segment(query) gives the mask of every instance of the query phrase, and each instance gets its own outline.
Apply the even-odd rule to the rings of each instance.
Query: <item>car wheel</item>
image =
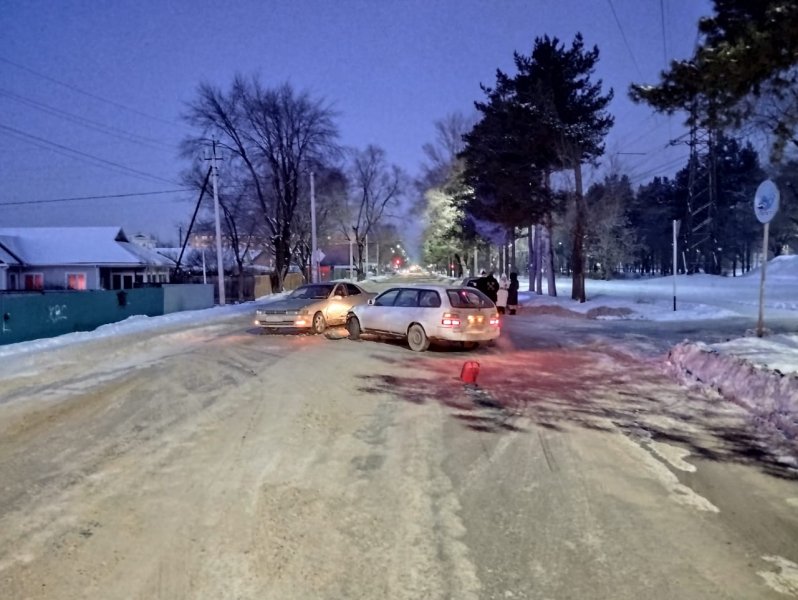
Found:
[[[360,323],[357,317],[351,316],[347,321],[347,329],[349,334],[349,338],[353,340],[359,340],[361,333],[361,328]]]
[[[418,352],[422,352],[428,349],[430,343],[422,326],[418,324],[412,324],[408,330],[407,335],[407,341],[411,350]]]
[[[312,324],[312,329],[313,333],[318,334],[322,334],[326,329],[327,324],[324,316],[321,312],[317,312],[313,317]]]

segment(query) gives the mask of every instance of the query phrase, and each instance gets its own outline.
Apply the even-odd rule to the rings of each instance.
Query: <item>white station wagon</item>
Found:
[[[353,307],[347,315],[347,327],[350,339],[358,339],[361,334],[404,338],[413,351],[425,351],[432,342],[461,342],[466,348],[475,348],[479,343],[496,339],[500,334],[500,322],[497,310],[493,302],[477,289],[445,286],[419,286],[392,287],[364,304]]]

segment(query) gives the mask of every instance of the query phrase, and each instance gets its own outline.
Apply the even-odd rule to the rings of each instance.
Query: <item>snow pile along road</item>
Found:
[[[743,352],[731,352],[723,343],[712,346],[699,342],[681,343],[671,349],[668,359],[669,365],[683,382],[709,386],[724,398],[735,402],[750,411],[755,420],[777,428],[788,440],[798,441],[798,375],[794,372],[785,372],[768,365],[756,364],[745,357]],[[783,336],[785,352],[788,356],[798,351],[794,346],[798,339],[794,336]]]

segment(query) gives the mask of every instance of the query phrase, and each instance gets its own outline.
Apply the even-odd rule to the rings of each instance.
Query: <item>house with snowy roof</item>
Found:
[[[120,227],[0,227],[0,291],[71,290],[117,290],[128,289],[150,283],[168,283],[174,261],[152,250],[133,243]]]

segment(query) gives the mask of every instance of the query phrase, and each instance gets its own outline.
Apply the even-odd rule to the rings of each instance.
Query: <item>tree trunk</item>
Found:
[[[275,265],[277,273],[278,283],[277,293],[283,291],[284,281],[290,267],[290,260],[291,256],[290,247],[288,242],[289,238],[288,231],[284,228],[282,235],[277,235],[274,243],[275,251]]]
[[[508,269],[508,277],[510,272],[517,272],[517,263],[516,248],[515,227],[511,232],[510,258],[510,265]]]
[[[536,224],[534,229],[535,265],[535,291],[538,295],[542,295],[542,272],[543,268],[542,239],[542,230],[540,224]]]
[[[547,215],[544,227],[545,227],[545,249],[548,290],[548,296],[557,297],[554,263],[554,255],[551,232],[552,231],[551,220],[551,216]]]
[[[574,167],[575,185],[575,195],[576,221],[573,233],[572,246],[572,299],[577,300],[581,303],[586,301],[585,286],[585,272],[584,239],[587,231],[586,222],[586,209],[583,194],[583,186],[581,168],[581,162],[577,161]]]
[[[528,262],[527,266],[528,280],[528,291],[534,291],[535,271],[535,262],[534,258],[535,254],[534,249],[534,227],[531,223],[528,227],[527,239],[528,249]]]
[[[244,273],[243,268],[239,267],[238,272],[238,301],[243,303],[244,299],[244,287],[245,277]]]
[[[363,267],[364,251],[364,245],[363,240],[357,239],[356,243],[357,249],[357,257],[356,264],[357,280],[360,281],[364,280],[365,278]]]

